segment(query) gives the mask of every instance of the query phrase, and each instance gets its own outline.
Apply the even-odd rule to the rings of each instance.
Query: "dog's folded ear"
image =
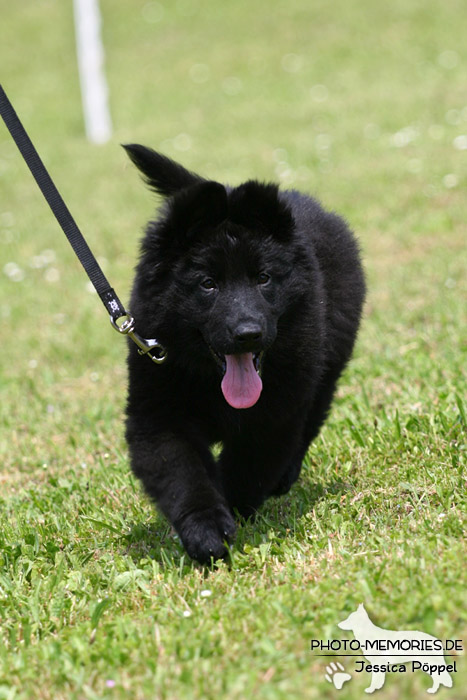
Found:
[[[287,204],[280,199],[278,186],[274,184],[266,184],[252,180],[244,183],[231,192],[229,206],[229,219],[253,231],[268,234],[285,241],[289,238],[292,232],[294,222],[292,214]]]
[[[202,181],[178,193],[174,198],[171,204],[171,212],[170,223],[174,233],[178,238],[190,239],[203,230],[215,227],[227,218],[228,210],[227,193],[224,186],[214,181]]]
[[[167,157],[157,152],[150,148],[137,144],[128,144],[123,147],[132,161],[143,175],[147,185],[156,192],[164,196],[171,196],[179,192],[184,189],[206,181],[196,174],[189,171],[179,164]]]

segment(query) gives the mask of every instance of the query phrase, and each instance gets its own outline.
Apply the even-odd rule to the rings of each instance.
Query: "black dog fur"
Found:
[[[235,535],[234,511],[248,518],[267,497],[286,493],[299,476],[302,460],[327,415],[339,376],[352,353],[365,294],[365,285],[357,243],[342,218],[325,211],[316,200],[294,190],[280,191],[275,185],[249,181],[233,189],[202,178],[152,150],[137,144],[124,147],[152,189],[166,198],[157,219],[149,223],[143,240],[130,305],[140,335],[158,339],[168,350],[167,362],[159,366],[138,355],[137,348],[130,342],[127,435],[133,472],[142,480],[145,489],[177,531],[189,555],[203,564],[226,556],[226,545]],[[211,445],[222,442],[222,452],[217,460],[212,456]]]

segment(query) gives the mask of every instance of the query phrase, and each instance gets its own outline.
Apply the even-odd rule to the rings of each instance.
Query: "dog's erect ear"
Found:
[[[171,214],[169,218],[170,226],[174,235],[181,241],[190,239],[198,233],[205,229],[215,227],[227,218],[228,209],[227,202],[227,193],[223,185],[213,181],[201,181],[177,194],[174,198],[171,205]]]
[[[279,197],[278,185],[272,184],[265,184],[252,180],[241,185],[232,191],[230,198],[229,218],[233,221],[253,230],[258,229],[279,239],[286,240],[290,237],[293,226],[293,217],[289,208]]]
[[[203,178],[187,170],[182,166],[169,158],[147,147],[136,144],[122,145],[132,161],[142,173],[147,184],[156,192],[164,196],[171,196],[184,189],[199,183],[206,182]]]

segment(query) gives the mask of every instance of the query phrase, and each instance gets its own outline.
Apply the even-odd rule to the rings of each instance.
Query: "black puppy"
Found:
[[[204,179],[152,150],[139,145],[127,145],[125,149],[152,189],[167,198],[156,220],[148,223],[129,307],[140,335],[157,338],[167,349],[167,362],[158,366],[139,356],[133,343],[129,353],[129,392],[127,410],[127,435],[133,472],[141,479],[146,490],[177,531],[189,555],[202,563],[226,556],[226,545],[235,535],[234,509],[247,518],[267,497],[286,493],[298,477],[304,455],[327,415],[339,376],[350,357],[360,320],[365,288],[357,243],[342,218],[324,211],[316,200],[292,190],[281,192],[276,185],[249,181],[233,189]],[[222,442],[222,452],[217,460],[212,456],[211,445]]]

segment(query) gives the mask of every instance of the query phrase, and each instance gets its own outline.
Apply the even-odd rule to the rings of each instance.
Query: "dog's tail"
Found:
[[[201,182],[205,181],[203,178],[189,171],[179,164],[167,157],[147,147],[137,144],[128,144],[123,146],[132,161],[144,176],[145,181],[149,187],[159,194],[166,196],[172,196],[181,190]]]

